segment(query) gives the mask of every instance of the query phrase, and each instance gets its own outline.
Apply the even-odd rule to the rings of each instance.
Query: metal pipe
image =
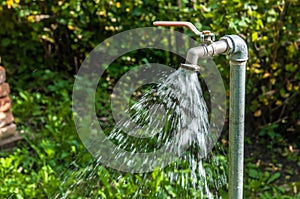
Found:
[[[186,61],[187,64],[197,65],[198,63],[198,59],[218,55],[216,54],[221,54],[226,52],[228,48],[228,45],[226,41],[224,40],[219,40],[221,41],[213,42],[210,45],[204,44],[200,46],[189,49],[187,54]]]
[[[230,57],[230,96],[229,119],[229,194],[228,198],[237,199],[243,199],[243,176],[244,154],[244,133],[245,111],[245,92],[246,70],[246,63],[248,59],[248,50],[245,41],[236,35],[231,35],[220,38],[227,41],[231,45],[232,49],[229,53]]]
[[[245,75],[246,61],[240,62],[230,61],[230,96],[229,119],[229,194],[228,198],[235,199],[243,199],[243,171],[244,149],[244,121],[245,99]]]
[[[222,53],[230,55],[230,97],[229,120],[229,193],[228,198],[233,199],[243,199],[243,172],[244,150],[244,122],[245,100],[245,83],[246,63],[248,59],[248,53],[247,46],[243,39],[236,35],[228,35],[221,38],[220,41],[214,42],[208,45],[206,44],[190,49],[187,54],[186,64],[197,65],[198,59],[216,55]]]

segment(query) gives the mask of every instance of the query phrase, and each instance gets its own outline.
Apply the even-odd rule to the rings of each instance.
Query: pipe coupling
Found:
[[[227,53],[230,57],[230,60],[233,61],[239,62],[243,62],[248,60],[248,51],[247,46],[244,40],[240,37],[236,35],[227,35],[225,36],[220,38],[220,40],[222,40],[226,42],[227,44],[227,49],[225,53],[226,55]]]

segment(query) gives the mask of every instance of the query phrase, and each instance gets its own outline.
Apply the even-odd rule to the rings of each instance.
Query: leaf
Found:
[[[251,35],[251,38],[253,42],[257,41],[258,37],[258,33],[257,32],[253,32]]]
[[[275,173],[268,179],[267,184],[269,184],[273,182],[279,178],[281,174],[278,172]]]
[[[263,112],[259,109],[260,110],[257,110],[254,114],[255,117],[260,117],[262,113]]]
[[[258,179],[260,178],[260,174],[257,170],[253,169],[249,169],[249,172],[248,173],[251,178]]]
[[[285,65],[285,67],[286,71],[291,72],[293,72],[298,68],[297,65],[289,64]]]
[[[270,75],[270,73],[266,72],[265,74],[264,72],[263,78],[265,79],[269,77]]]
[[[4,47],[6,47],[10,45],[11,44],[11,40],[8,38],[3,38],[1,41],[1,45]]]

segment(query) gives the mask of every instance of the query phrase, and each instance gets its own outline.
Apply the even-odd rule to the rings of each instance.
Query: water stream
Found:
[[[224,155],[210,153],[211,144],[212,144],[209,128],[209,111],[206,104],[199,81],[198,74],[194,71],[180,68],[157,85],[149,86],[144,94],[131,100],[130,108],[126,112],[131,115],[131,120],[120,120],[116,126],[109,132],[106,139],[111,140],[120,151],[126,151],[126,153],[118,152],[112,159],[117,159],[127,166],[133,164],[130,159],[137,153],[149,153],[159,151],[162,147],[166,151],[178,157],[170,164],[164,166],[164,168],[156,168],[155,171],[143,173],[142,166],[154,164],[155,159],[143,159],[136,166],[142,165],[141,172],[133,174],[116,171],[112,169],[101,167],[102,158],[108,158],[100,154],[92,165],[88,166],[81,171],[74,172],[74,183],[70,185],[70,193],[73,190],[86,190],[86,195],[92,197],[99,194],[99,198],[114,198],[114,196],[103,196],[109,193],[103,189],[110,189],[110,186],[131,185],[132,190],[125,189],[129,198],[221,198],[218,190],[226,185],[227,181],[226,172],[226,159]],[[55,198],[68,198],[69,192],[62,196],[58,196]],[[102,197],[100,192],[94,192],[97,188],[104,191]]]

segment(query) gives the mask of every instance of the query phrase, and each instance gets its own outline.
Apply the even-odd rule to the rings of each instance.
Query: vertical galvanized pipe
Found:
[[[244,136],[245,104],[245,81],[246,65],[246,61],[240,62],[230,61],[230,100],[229,123],[229,195],[229,199],[243,199],[243,172],[244,150]]]
[[[220,53],[228,54],[230,59],[230,98],[229,121],[229,195],[229,199],[243,199],[243,173],[244,151],[244,133],[245,111],[245,91],[246,63],[248,59],[248,50],[245,41],[240,37],[236,35],[227,35],[219,39],[221,40],[210,45],[203,45],[190,49],[187,54],[186,62],[196,66],[199,58],[203,58],[209,56],[213,56]]]

